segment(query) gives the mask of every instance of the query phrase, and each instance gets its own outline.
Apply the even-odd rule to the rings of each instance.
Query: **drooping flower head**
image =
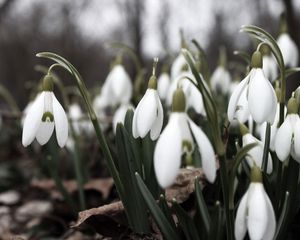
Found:
[[[257,166],[253,166],[251,170],[251,181],[250,185],[248,189],[242,198],[238,207],[235,222],[235,236],[236,240],[243,240],[248,231],[249,236],[251,240],[272,240],[275,234],[276,226],[276,220],[274,210],[271,202],[267,194],[264,189],[262,182],[262,175],[260,170]]]
[[[230,98],[227,113],[229,121],[233,121],[233,119],[237,119],[241,122],[245,122],[245,119],[248,119],[250,114],[255,122],[260,123],[266,122],[273,123],[276,113],[277,100],[276,96],[275,91],[273,87],[267,78],[266,78],[262,69],[262,57],[260,52],[256,51],[252,56],[251,64],[252,68],[249,73],[239,84],[235,89]]]
[[[197,147],[201,156],[202,167],[209,182],[214,182],[216,175],[216,163],[214,150],[209,140],[203,131],[191,120],[190,120],[185,111],[186,105],[185,96],[183,90],[179,88],[175,92],[173,97],[172,112],[170,115],[168,123],[162,133],[157,142],[154,153],[154,166],[156,177],[160,186],[165,188],[173,184],[175,180],[181,165],[181,159],[184,153],[191,154]]]
[[[298,114],[298,110],[299,106],[295,98],[293,97],[289,99],[288,104],[287,111],[288,109],[287,115],[284,121],[277,131],[275,138],[275,150],[278,157],[281,161],[285,160],[291,155],[296,161],[300,162],[300,119]]]
[[[45,75],[43,82],[43,92],[36,98],[28,111],[26,116],[24,122],[22,137],[22,143],[25,147],[32,143],[35,137],[41,145],[43,145],[48,142],[55,128],[57,142],[60,147],[63,147],[66,143],[68,136],[68,120],[65,112],[63,108],[56,98],[53,92],[53,80],[51,75]]]
[[[138,104],[134,112],[132,128],[133,137],[137,138],[139,137],[144,138],[150,131],[150,139],[155,140],[158,138],[162,128],[163,122],[163,110],[162,105],[157,92],[157,81],[155,73],[155,70],[157,62],[153,66],[153,73],[148,83],[148,88],[145,94]],[[154,60],[157,61],[159,60]]]

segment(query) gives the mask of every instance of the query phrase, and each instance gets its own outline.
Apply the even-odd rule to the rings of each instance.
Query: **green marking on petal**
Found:
[[[42,122],[53,122],[54,121],[54,117],[52,113],[50,112],[45,112],[42,117]]]

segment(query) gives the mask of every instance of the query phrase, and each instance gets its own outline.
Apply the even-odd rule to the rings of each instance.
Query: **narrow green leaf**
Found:
[[[148,218],[145,203],[138,189],[135,176],[136,168],[134,160],[134,155],[130,143],[130,137],[123,125],[120,122],[117,126],[116,139],[120,169],[119,172],[122,183],[123,182],[127,184],[124,184],[124,189],[126,193],[124,201],[124,205],[126,208],[129,222],[134,231],[140,233],[147,233],[150,231],[149,228]]]
[[[289,192],[286,192],[284,202],[282,211],[280,217],[278,221],[276,230],[274,238],[276,240],[286,239],[285,233],[287,220],[286,218],[288,214],[290,206],[290,196]]]
[[[236,50],[235,52],[234,50],[234,55],[238,56],[242,59],[243,59],[249,66],[251,61],[251,57],[247,52],[243,51],[240,51]]]
[[[240,164],[249,151],[253,148],[259,144],[257,143],[252,143],[245,146],[238,151],[233,161],[233,166],[230,172],[229,179],[229,208],[232,209],[234,208],[234,181],[236,174],[237,171]]]
[[[187,240],[200,240],[196,227],[193,221],[183,208],[177,203],[175,199],[174,199],[172,204],[173,208],[175,211],[178,218],[179,223],[181,226],[185,236]]]
[[[177,231],[176,226],[176,225],[172,216],[172,212],[170,208],[171,207],[169,207],[164,195],[162,194],[161,194],[159,199],[159,203],[160,209],[161,209],[168,220],[171,226],[173,227],[174,231]]]
[[[199,181],[196,177],[195,182],[195,190],[197,205],[198,210],[201,216],[202,220],[204,224],[207,235],[209,235],[209,234],[211,227],[211,218],[208,211],[205,201],[203,196],[201,187],[200,186]]]
[[[157,204],[155,200],[150,192],[147,188],[142,179],[138,173],[136,173],[136,177],[139,189],[149,209],[152,216],[160,230],[165,239],[170,240],[180,240],[180,238],[177,233],[172,227],[165,216],[162,211]]]

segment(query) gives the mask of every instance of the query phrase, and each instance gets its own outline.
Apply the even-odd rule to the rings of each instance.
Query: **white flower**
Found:
[[[115,106],[115,105],[128,103],[132,95],[132,84],[129,76],[122,65],[118,64],[112,68],[105,81],[101,90],[101,95],[97,98],[95,100],[94,104],[98,106],[98,107],[102,109],[109,106]]]
[[[57,141],[59,146],[62,147],[65,145],[68,137],[68,122],[66,114],[64,110],[52,91],[43,91],[35,100],[29,110],[25,118],[24,122],[22,139],[22,143],[25,147],[32,143],[35,137],[41,145],[43,145],[48,142],[52,134],[55,127]]]
[[[80,121],[82,121],[83,114],[80,107],[77,103],[73,103],[69,106],[68,113],[69,117],[72,122],[73,127],[75,132],[78,134],[80,133],[81,127]]]
[[[226,94],[230,91],[231,77],[228,71],[222,66],[218,66],[213,73],[211,77],[211,82],[210,82],[212,90],[215,92],[220,92],[225,95]]]
[[[270,200],[268,196],[265,191],[262,183],[258,181],[250,182],[250,185],[247,191],[242,198],[238,207],[235,222],[235,236],[236,240],[241,240],[245,237],[247,230],[251,240],[272,240],[274,236],[276,228],[276,222],[274,210]]]
[[[275,80],[278,75],[277,68],[277,64],[272,56],[273,55],[268,54],[263,56],[263,71],[267,79],[271,80],[273,83]]]
[[[172,112],[170,115],[169,121],[157,142],[154,153],[154,166],[156,177],[160,186],[165,188],[173,184],[180,168],[182,155],[185,150],[183,142],[188,142],[198,147],[201,158],[203,170],[209,182],[214,182],[216,175],[216,167],[215,154],[212,146],[208,138],[198,126],[190,120],[185,112]],[[195,138],[197,144],[194,144],[192,132]]]
[[[268,122],[273,123],[275,116],[276,112],[277,100],[275,92],[272,86],[269,81],[265,77],[262,68],[252,68],[250,72],[239,84],[235,89],[230,98],[227,113],[229,121],[231,121],[236,118],[248,119],[248,108],[251,115],[254,120],[258,123]],[[240,115],[244,117],[238,116]]]
[[[298,115],[298,114],[293,113],[287,115],[284,121],[278,130],[275,139],[275,150],[278,157],[281,161],[282,161],[286,160],[289,156],[290,154],[296,160],[300,163],[300,119]]]
[[[245,146],[252,143],[258,143],[258,145],[252,148],[248,153],[249,156],[246,156],[246,159],[248,163],[252,168],[253,164],[253,160],[257,166],[261,167],[262,163],[263,152],[264,148],[264,143],[256,138],[251,134],[249,133],[247,133],[243,135],[242,140],[243,146]],[[268,155],[268,160],[267,173],[271,173],[273,169],[272,158],[270,152]]]
[[[163,110],[161,102],[158,95],[157,90],[148,88],[145,94],[137,106],[134,112],[132,128],[133,135],[135,138],[139,137],[144,138],[150,131],[150,137],[153,141],[157,139],[161,131],[163,123]]]
[[[130,109],[134,109],[134,107],[130,104],[124,104],[120,106],[116,111],[113,118],[113,128],[114,132],[116,132],[117,124],[120,123],[124,124],[125,117],[128,110]]]
[[[199,114],[206,116],[205,107],[204,109],[203,99],[201,94],[199,90],[192,84],[188,78],[192,79],[196,84],[196,81],[191,73],[187,71],[184,71],[172,82],[170,87],[169,88],[167,99],[167,103],[170,107],[172,103],[172,97],[178,86],[181,86],[183,90],[186,97],[187,105],[186,103],[187,109],[192,108]]]
[[[184,55],[180,53],[175,59],[172,64],[171,67],[170,71],[171,73],[171,79],[172,81],[179,76],[182,71],[182,70],[186,65],[186,61]]]
[[[277,40],[277,42],[279,47],[281,51],[283,56],[284,62],[286,66],[295,67],[298,65],[298,52],[296,44],[294,42],[289,35],[290,34],[285,33],[281,33]]]
[[[165,100],[167,97],[168,92],[170,85],[170,78],[168,74],[169,73],[163,72],[159,77],[157,81],[157,89],[159,96],[162,100]]]
[[[275,137],[278,129],[280,106],[279,102],[277,105],[277,107],[276,114],[274,122],[271,126],[270,133],[270,148],[273,152],[275,149]],[[266,123],[265,121],[262,125],[257,124],[256,129],[259,135],[260,135],[260,140],[261,138],[262,142],[265,142],[265,137]],[[284,113],[286,113],[286,107],[284,107]]]

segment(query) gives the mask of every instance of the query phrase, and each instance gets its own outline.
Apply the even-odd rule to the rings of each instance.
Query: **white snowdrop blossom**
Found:
[[[167,99],[167,105],[171,106],[172,102],[172,97],[178,86],[181,86],[184,93],[186,97],[186,105],[187,109],[192,108],[199,114],[201,114],[204,116],[206,116],[202,95],[195,86],[191,83],[189,79],[192,79],[196,84],[196,79],[195,81],[193,74],[188,71],[183,71],[171,84],[169,88]]]
[[[175,59],[172,64],[171,67],[170,71],[171,73],[171,79],[172,81],[179,76],[182,71],[182,70],[186,65],[186,61],[182,53],[180,53]]]
[[[119,104],[124,104],[129,102],[132,96],[132,83],[128,74],[124,68],[122,64],[116,64],[112,69],[108,75],[102,87],[101,91],[101,95],[97,98],[96,98],[94,103],[98,108],[102,109],[106,107],[112,106],[113,107]]]
[[[77,103],[73,103],[69,106],[68,113],[69,117],[72,122],[73,127],[75,132],[78,134],[80,133],[81,127],[81,123],[83,115],[82,111],[80,107]]]
[[[209,182],[214,182],[216,175],[216,169],[215,154],[212,146],[209,140],[203,131],[194,123],[190,120],[185,112],[172,112],[170,115],[169,121],[166,127],[163,131],[157,142],[154,153],[154,167],[157,179],[159,184],[162,188],[166,188],[173,184],[180,168],[182,155],[184,152],[183,142],[190,142],[194,147],[198,147],[201,157],[203,170]],[[193,142],[192,132],[195,138],[196,143]]]
[[[256,138],[250,133],[242,130],[242,135],[243,133],[242,140],[242,145],[245,146],[249,144],[255,143],[259,144],[258,145],[254,147],[249,151],[247,156],[246,157],[247,162],[251,168],[255,162],[255,165],[260,166],[262,165],[263,152],[264,148],[264,143]],[[273,169],[273,166],[271,154],[269,152],[268,156],[268,160],[267,171],[268,174],[272,173]]]
[[[155,140],[158,138],[162,128],[163,122],[163,110],[161,102],[156,89],[157,87],[157,81],[155,76],[153,75],[150,79],[148,84],[148,88],[145,94],[142,98],[138,104],[134,113],[132,127],[133,138],[137,138],[139,137],[144,138],[150,131],[150,139]]]
[[[275,150],[278,157],[281,161],[285,160],[291,155],[296,161],[300,162],[300,119],[297,113],[292,113],[287,115],[284,121],[278,130],[275,139]]]
[[[230,92],[231,77],[229,72],[222,66],[218,66],[213,73],[210,81],[211,87],[214,92],[220,92],[225,95],[226,94],[229,92]]]
[[[170,77],[168,73],[164,72],[158,77],[157,84],[157,89],[160,99],[165,100],[166,100],[168,93],[168,92],[170,85]]]
[[[281,33],[277,40],[277,43],[282,53],[285,65],[291,67],[296,67],[298,64],[298,52],[297,47],[295,43],[292,39],[288,33]]]
[[[260,170],[259,171],[257,167],[253,167],[256,169],[251,171],[252,179],[250,185],[248,189],[242,198],[238,207],[235,222],[235,236],[236,240],[243,240],[248,230],[249,236],[251,240],[272,240],[274,236],[276,228],[276,222],[274,210],[271,202],[267,194],[264,189],[262,182]],[[254,170],[256,173],[252,174]]]
[[[133,105],[131,104],[123,104],[122,106],[121,104],[114,114],[113,121],[113,129],[116,134],[116,132],[117,124],[120,123],[124,124],[125,117],[128,110],[130,109],[134,109]]]
[[[57,142],[60,147],[64,147],[68,138],[68,120],[65,112],[63,108],[56,98],[53,92],[51,87],[49,87],[45,83],[44,86],[46,85],[45,90],[37,97],[28,111],[24,121],[23,131],[22,138],[22,143],[25,147],[32,143],[35,137],[39,143],[39,144],[43,145],[48,142],[55,128]],[[48,79],[48,82],[52,80],[51,76],[47,75],[44,79],[44,84]]]
[[[269,79],[273,83],[278,75],[277,66],[277,64],[275,60],[271,54],[268,54],[263,56],[263,70],[264,74],[268,80]]]
[[[229,121],[231,121],[236,118],[242,118],[241,122],[249,117],[248,113],[248,109],[254,121],[258,123],[262,123],[266,121],[272,124],[274,120],[276,113],[277,100],[276,96],[275,91],[273,87],[269,81],[264,75],[262,68],[258,67],[253,67],[249,73],[239,84],[235,89],[230,98],[227,113]],[[252,55],[258,54],[260,58],[260,67],[262,61],[260,52],[256,52]]]

